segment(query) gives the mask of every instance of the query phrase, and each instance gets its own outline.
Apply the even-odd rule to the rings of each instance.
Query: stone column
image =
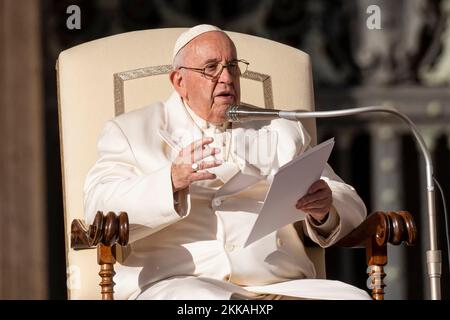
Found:
[[[0,299],[43,299],[47,298],[46,233],[46,224],[44,194],[45,190],[44,171],[44,140],[43,136],[44,122],[42,90],[40,15],[41,1],[15,0],[0,0],[0,117],[0,136],[2,140],[0,151],[0,175],[1,179],[0,194]]]

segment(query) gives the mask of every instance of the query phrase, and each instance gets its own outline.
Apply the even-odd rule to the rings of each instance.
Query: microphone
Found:
[[[234,122],[242,122],[256,120],[271,120],[276,119],[280,117],[280,110],[268,109],[253,107],[242,105],[232,105],[224,112],[229,121]]]
[[[307,118],[326,118],[347,116],[364,113],[381,112],[392,114],[400,118],[407,124],[413,135],[425,160],[426,168],[426,174],[428,217],[430,249],[426,252],[428,273],[430,284],[431,300],[441,300],[441,289],[440,285],[442,262],[441,252],[438,248],[437,223],[435,204],[435,190],[433,176],[433,167],[431,155],[417,127],[409,117],[394,108],[374,106],[346,109],[334,111],[305,111],[301,110],[287,111],[272,109],[266,109],[242,105],[232,105],[224,112],[230,122],[242,122],[256,120],[271,120],[279,118],[296,121]]]
[[[234,122],[242,122],[258,120],[272,120],[276,119],[297,120],[308,118],[319,118],[334,117],[348,114],[341,114],[343,110],[338,111],[312,112],[304,110],[298,110],[288,111],[273,109],[267,109],[245,105],[230,105],[225,112],[225,116],[229,121]],[[360,113],[353,111],[357,109],[348,109],[355,113]]]

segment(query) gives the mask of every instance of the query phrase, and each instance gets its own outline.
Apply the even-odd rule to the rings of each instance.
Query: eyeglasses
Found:
[[[227,68],[229,72],[232,76],[240,76],[246,72],[249,64],[246,60],[236,60],[223,64],[219,62],[208,63],[204,68],[194,68],[182,66],[177,69],[185,69],[200,73],[206,78],[212,80],[217,80],[220,76],[224,68]]]

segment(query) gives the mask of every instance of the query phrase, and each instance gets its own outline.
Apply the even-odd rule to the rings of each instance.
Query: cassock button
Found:
[[[231,252],[235,249],[235,245],[233,244],[228,243],[226,244],[225,245],[225,249],[227,252]]]
[[[221,205],[222,201],[220,199],[214,198],[216,199],[213,199],[212,203],[214,207],[217,207]]]

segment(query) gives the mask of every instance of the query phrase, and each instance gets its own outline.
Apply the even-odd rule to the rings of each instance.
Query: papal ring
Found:
[[[199,169],[199,164],[197,163],[193,163],[191,166],[191,167],[193,171],[193,172],[197,172]]]

